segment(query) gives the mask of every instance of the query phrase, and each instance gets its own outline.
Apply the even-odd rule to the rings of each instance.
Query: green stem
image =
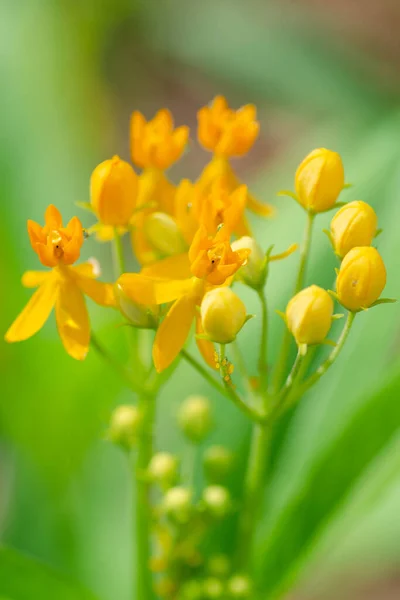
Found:
[[[268,384],[268,312],[267,303],[264,290],[259,290],[258,293],[261,305],[261,310],[262,322],[260,344],[258,367],[260,379],[260,390],[262,391],[266,389]]]
[[[136,553],[136,560],[134,567],[136,585],[133,594],[134,599],[150,600],[153,596],[151,572],[149,566],[151,554],[151,510],[149,482],[144,476],[146,472],[153,453],[153,434],[155,411],[155,395],[140,395],[137,408],[141,411],[142,419],[141,433],[138,439],[134,480],[136,485],[135,506],[136,517],[134,525],[134,541]]]
[[[307,212],[307,221],[304,239],[300,257],[300,262],[293,295],[295,295],[303,288],[312,235],[312,231],[315,214]],[[286,327],[285,331],[274,377],[274,392],[277,393],[283,382],[287,366],[288,357],[290,349],[291,335]]]
[[[125,263],[123,247],[122,240],[121,236],[116,228],[114,228],[114,252],[115,268],[115,272],[117,276],[122,275],[125,271]]]

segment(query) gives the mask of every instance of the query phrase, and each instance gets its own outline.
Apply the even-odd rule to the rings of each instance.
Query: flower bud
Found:
[[[118,282],[114,287],[116,297],[119,309],[126,319],[133,325],[138,328],[145,329],[156,329],[158,325],[158,321],[160,312],[160,307],[156,305],[152,305],[148,306],[135,303],[130,298],[125,292],[122,284]]]
[[[340,303],[349,310],[354,311],[370,307],[374,302],[378,300],[386,284],[386,271],[384,263],[378,251],[373,247],[356,247],[351,250],[346,255],[341,264],[336,283],[336,292]]]
[[[206,397],[200,396],[189,396],[182,404],[178,413],[178,422],[181,429],[188,439],[195,443],[201,442],[208,434],[212,427],[212,415],[210,402]]]
[[[163,508],[168,517],[175,522],[179,524],[184,524],[188,522],[192,513],[192,492],[190,489],[179,486],[168,489],[163,499]]]
[[[208,448],[204,454],[204,468],[206,476],[209,481],[217,483],[225,479],[232,468],[234,459],[233,454],[230,450],[222,446],[215,445]]]
[[[228,576],[231,570],[231,563],[227,555],[221,554],[215,554],[209,558],[207,565],[207,571],[213,576],[217,577],[224,578]]]
[[[294,296],[289,302],[286,309],[286,319],[288,328],[293,335],[298,345],[304,344],[309,345],[318,344],[322,342],[328,333],[331,326],[334,306],[333,301],[327,291],[315,285],[313,285],[304,289]]]
[[[266,268],[266,263],[265,254],[254,239],[248,236],[244,236],[239,239],[234,241],[231,245],[233,251],[237,251],[243,249],[250,249],[251,252],[247,259],[247,262],[241,267],[237,273],[237,278],[250,287],[257,289],[263,284],[265,278]]]
[[[130,164],[122,160],[117,156],[114,157],[99,164],[94,170],[91,176],[90,185],[91,203],[95,213],[103,224],[115,227],[128,225],[135,206],[138,187],[138,177]]]
[[[335,203],[344,186],[344,170],[342,161],[339,154],[324,148],[320,148],[313,151],[304,159],[297,169],[295,177],[295,186],[298,202],[307,210],[314,212],[322,212],[332,207]]]
[[[193,579],[186,582],[182,585],[178,596],[179,600],[203,600],[203,587],[201,582]]]
[[[212,485],[205,488],[203,492],[202,498],[207,511],[213,518],[220,519],[225,517],[229,512],[231,508],[231,498],[228,489],[219,485]]]
[[[232,599],[237,600],[244,600],[253,596],[253,588],[251,580],[245,575],[236,575],[228,580],[227,586],[229,595]]]
[[[354,201],[345,205],[336,213],[331,222],[330,231],[331,240],[335,251],[338,256],[342,258],[353,248],[359,246],[370,246],[377,230],[377,217],[373,208],[363,201]]]
[[[204,580],[203,585],[203,596],[208,600],[218,600],[224,598],[224,585],[222,581],[213,577],[211,577]]]
[[[148,468],[148,472],[152,480],[160,485],[162,488],[167,489],[176,484],[178,477],[178,460],[176,456],[166,452],[161,452],[154,455],[151,460]]]
[[[209,291],[204,297],[201,306],[201,317],[203,330],[210,340],[216,343],[225,344],[233,342],[246,321],[246,307],[240,298],[228,287],[221,287]]]
[[[144,225],[144,231],[147,239],[154,249],[164,255],[169,256],[187,251],[187,247],[176,222],[170,215],[162,212],[155,212],[146,218]]]
[[[109,430],[109,438],[115,443],[127,449],[131,449],[135,445],[138,434],[140,432],[141,418],[141,414],[136,406],[126,405],[120,405],[113,412],[111,418]]]

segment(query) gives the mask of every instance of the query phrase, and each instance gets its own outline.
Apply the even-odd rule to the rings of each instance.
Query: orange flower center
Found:
[[[53,254],[58,260],[62,259],[62,258],[64,254],[64,242],[63,238],[61,234],[58,230],[52,230],[48,236],[50,240],[53,247]]]

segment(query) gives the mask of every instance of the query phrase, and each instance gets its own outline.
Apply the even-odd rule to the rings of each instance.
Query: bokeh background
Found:
[[[190,0],[1,0],[0,5],[0,271],[1,275],[0,328],[2,334],[30,296],[19,284],[23,270],[38,267],[26,234],[26,218],[42,221],[45,206],[54,202],[68,219],[78,211],[73,202],[88,200],[88,179],[95,164],[116,153],[129,159],[128,121],[131,110],[140,109],[150,118],[159,107],[171,108],[177,123],[192,126],[191,149],[170,176],[196,178],[208,158],[195,141],[196,110],[222,92],[233,106],[255,102],[262,126],[260,139],[248,157],[237,163],[237,170],[260,198],[277,205],[278,217],[268,222],[252,219],[259,242],[283,250],[289,243],[301,240],[304,216],[292,200],[276,199],[276,190],[292,187],[295,167],[312,148],[326,146],[342,153],[348,182],[355,184],[342,198],[368,200],[377,211],[383,232],[377,241],[388,268],[387,296],[400,297],[400,46],[399,42],[400,6],[397,0]],[[398,306],[390,304],[361,315],[337,365],[276,430],[264,504],[265,517],[258,531],[257,570],[265,599],[275,590],[284,590],[286,598],[306,600],[340,598],[389,600],[400,597],[400,315]],[[52,319],[33,340],[10,347],[0,340],[0,541],[49,565],[91,591],[101,600],[125,600],[130,597],[131,575],[130,507],[133,502],[124,455],[103,440],[111,408],[132,398],[92,351],[84,363],[76,363],[63,352]],[[173,416],[181,400],[190,393],[207,393],[212,399],[217,426],[211,441],[226,444],[242,454],[248,449],[249,427],[235,409],[209,389],[188,366],[181,364],[162,394],[158,409],[157,442],[159,449],[188,453]],[[323,232],[330,218],[320,217],[317,224],[308,281],[328,287],[333,284],[335,260]],[[269,304],[283,310],[288,298],[296,262],[294,257],[270,269]],[[124,353],[117,317],[91,304],[93,327],[113,352]],[[250,369],[255,370],[254,338],[260,325],[256,318],[248,324],[239,339]],[[111,248],[87,241],[83,257],[96,256],[101,262],[105,278],[112,278]],[[28,590],[16,592],[15,598],[56,598],[37,583]],[[272,329],[272,354],[284,326],[276,315]],[[5,594],[1,582],[18,572],[0,564],[0,596]],[[258,313],[256,297],[241,289],[251,312]],[[231,485],[238,490],[242,476],[240,461]],[[229,545],[235,523],[233,519],[220,546]],[[91,224],[89,215],[80,214],[86,226]]]

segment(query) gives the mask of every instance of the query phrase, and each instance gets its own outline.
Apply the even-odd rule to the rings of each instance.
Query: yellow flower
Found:
[[[286,309],[286,320],[288,328],[294,337],[298,345],[311,345],[323,342],[331,326],[334,306],[333,301],[327,291],[315,285],[313,285],[304,289],[294,296],[289,302]]]
[[[233,252],[222,228],[212,240],[202,227],[196,235],[189,252],[190,265],[186,254],[173,256],[143,269],[142,274],[125,274],[120,277],[117,283],[126,295],[134,302],[147,305],[173,303],[157,331],[153,347],[153,358],[157,371],[160,372],[167,368],[179,354],[188,336],[192,323],[196,319],[197,333],[203,333],[196,308],[200,305],[205,292],[213,285],[223,285],[240,267],[246,261],[249,251],[244,249],[238,252]],[[215,366],[212,344],[204,339],[197,342],[204,359],[211,365]],[[187,276],[189,267],[194,277]]]
[[[203,331],[208,336],[211,341],[221,344],[227,344],[233,342],[246,321],[246,307],[240,298],[228,287],[222,287],[211,290],[205,294],[201,304],[201,315]]]
[[[386,284],[386,271],[384,263],[380,255],[376,249],[372,247],[355,247],[347,253],[341,264],[336,283],[336,292],[340,303],[349,310],[356,311],[370,307],[374,302],[378,300]]]
[[[163,171],[167,169],[180,158],[188,141],[189,133],[189,127],[182,126],[175,129],[171,113],[166,109],[161,109],[152,120],[146,122],[145,118],[139,111],[134,111],[131,117],[131,154],[133,163],[144,169],[154,168]]]
[[[116,227],[124,227],[128,226],[135,207],[138,188],[138,178],[132,167],[126,162],[122,160],[116,155],[112,159],[106,160],[99,164],[93,171],[90,182],[91,202],[94,211],[102,225]]]
[[[26,306],[8,330],[5,336],[6,341],[11,342],[23,341],[29,338],[42,328],[54,306],[59,334],[66,351],[74,358],[80,360],[84,359],[88,351],[90,339],[90,325],[84,295],[85,293],[98,304],[105,306],[115,306],[113,286],[95,281],[99,273],[98,266],[95,262],[87,262],[75,267],[70,265],[79,258],[83,238],[81,222],[75,217],[70,221],[66,228],[62,228],[62,219],[58,210],[52,204],[46,211],[44,228],[32,221],[28,221],[28,230],[32,246],[42,263],[53,268],[49,271],[28,271],[23,275],[22,284],[26,287],[37,289]]]
[[[209,192],[212,185],[216,180],[220,180],[229,193],[234,191],[240,184],[229,162],[230,157],[242,156],[248,152],[254,143],[259,133],[259,124],[256,120],[256,108],[252,105],[246,105],[236,111],[228,107],[226,99],[218,95],[210,106],[204,107],[198,112],[198,139],[205,149],[212,151],[214,155],[211,161],[204,169],[198,181],[201,190],[205,195]],[[247,208],[261,216],[270,216],[273,211],[272,207],[260,202],[247,192],[246,202]],[[249,234],[247,223],[243,223],[243,228],[236,233],[243,235]]]
[[[344,170],[342,161],[339,154],[324,148],[313,150],[302,162],[297,169],[295,176],[295,186],[298,202],[307,210],[314,212],[322,212],[332,207],[335,203],[344,186]]]
[[[354,201],[345,205],[336,213],[331,222],[330,231],[331,240],[335,251],[338,256],[342,258],[353,248],[357,246],[370,246],[377,231],[377,217],[373,208],[363,201]]]

